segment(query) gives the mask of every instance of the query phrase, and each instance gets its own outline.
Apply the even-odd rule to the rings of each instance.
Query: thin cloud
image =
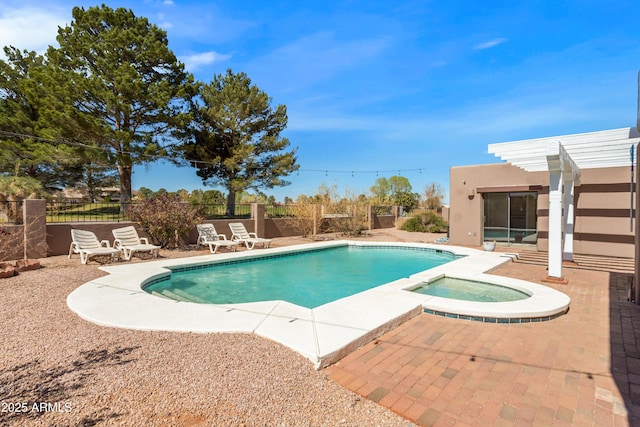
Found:
[[[474,50],[482,50],[491,48],[507,42],[509,40],[506,38],[496,38],[491,40],[478,44],[473,47]]]
[[[58,27],[63,27],[67,25],[69,17],[65,15],[43,9],[29,7],[18,9],[5,8],[0,7],[0,43],[2,47],[7,46],[13,46],[21,50],[35,51],[42,54],[50,44],[55,44]],[[0,57],[5,56],[0,53]]]
[[[185,66],[188,70],[193,71],[200,68],[200,67],[212,64],[215,62],[225,61],[231,58],[231,54],[221,54],[214,51],[204,52],[186,56],[182,57],[182,60],[185,64]]]
[[[276,83],[280,90],[287,92],[297,91],[304,87],[308,87],[321,83],[329,82],[339,74],[370,64],[388,49],[389,45],[387,40],[379,37],[364,39],[339,40],[330,32],[319,32],[309,35],[305,35],[290,43],[282,46],[262,57],[257,58],[253,62],[256,68],[269,75],[268,79]],[[279,67],[265,67],[264,64],[279,64]]]

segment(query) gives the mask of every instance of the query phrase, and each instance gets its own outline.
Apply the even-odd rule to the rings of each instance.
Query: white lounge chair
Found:
[[[120,250],[110,246],[109,241],[105,240],[100,241],[93,232],[84,230],[72,229],[71,232],[72,241],[70,245],[69,254],[69,260],[74,252],[80,255],[81,264],[87,264],[89,258],[93,256],[111,256],[113,262],[119,258]]]
[[[235,251],[239,242],[235,241],[227,240],[226,235],[222,234],[218,234],[213,224],[207,223],[203,224],[197,224],[196,226],[199,234],[197,244],[206,246],[208,245],[211,253],[215,253],[220,246],[226,247],[231,250]]]
[[[261,238],[256,235],[258,234],[251,232],[250,234],[245,228],[244,224],[240,223],[230,223],[229,226],[231,230],[232,234],[231,240],[236,241],[246,246],[248,250],[252,250],[256,244],[261,243],[263,248],[268,248],[271,241],[271,239]]]
[[[151,252],[153,257],[157,257],[160,246],[149,244],[148,238],[140,238],[136,230],[133,226],[129,226],[111,230],[114,237],[114,247],[117,249],[122,250],[125,260],[130,260],[133,253],[136,252]]]

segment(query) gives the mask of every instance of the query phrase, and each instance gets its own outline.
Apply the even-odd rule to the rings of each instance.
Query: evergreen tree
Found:
[[[271,98],[256,86],[251,84],[250,78],[244,73],[234,74],[230,68],[225,74],[216,75],[210,84],[199,84],[199,98],[194,100],[192,107],[193,122],[178,135],[185,141],[181,148],[183,155],[197,170],[197,174],[206,185],[219,185],[227,189],[227,216],[234,216],[236,194],[248,189],[271,188],[290,184],[283,177],[298,169],[295,154],[296,149],[285,151],[290,145],[289,140],[280,135],[286,127],[288,119],[285,105],[278,105],[275,109],[271,107]]]
[[[4,47],[6,61],[0,60],[0,132],[0,173],[18,177],[27,177],[35,179],[41,183],[46,192],[66,186],[80,179],[82,173],[80,165],[81,150],[64,144],[57,144],[51,141],[60,135],[52,130],[46,114],[42,114],[41,105],[47,92],[42,83],[42,76],[46,75],[48,67],[44,57],[28,51],[22,52],[13,47]]]
[[[49,122],[53,128],[64,129],[66,135],[73,135],[75,140],[97,148],[105,156],[103,160],[118,169],[121,191],[121,201],[125,202],[131,199],[133,165],[152,161],[164,153],[165,138],[171,128],[178,126],[189,117],[185,101],[193,95],[193,79],[168,47],[166,32],[124,8],[112,9],[103,5],[86,9],[74,6],[72,13],[73,20],[69,26],[59,29],[57,40],[60,48],[50,47],[47,54],[51,63],[45,84],[52,92],[47,98],[45,107]]]

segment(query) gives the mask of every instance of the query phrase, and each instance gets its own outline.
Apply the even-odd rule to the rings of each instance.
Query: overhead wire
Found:
[[[148,157],[152,159],[170,161],[174,160],[173,157],[166,155],[138,153],[133,151],[117,150],[113,147],[98,146],[65,139],[55,140],[28,134],[0,130],[0,135],[23,139],[32,139],[38,141],[52,144],[56,146],[63,144],[71,146],[103,151],[112,154],[116,153]],[[417,172],[421,174],[425,168],[389,168],[391,169],[349,170],[325,169],[296,169],[297,173],[301,172],[324,173],[326,177],[330,174],[351,174],[353,178],[357,174],[375,174],[375,175],[398,172],[399,176],[403,173]],[[186,160],[193,164],[196,168],[200,165],[216,165],[221,162],[211,162],[199,160]],[[177,144],[170,144],[160,147],[164,149],[177,146]],[[266,168],[266,166],[260,165],[254,169]]]

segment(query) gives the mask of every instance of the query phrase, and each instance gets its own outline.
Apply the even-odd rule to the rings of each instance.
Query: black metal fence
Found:
[[[79,202],[64,201],[60,202],[48,202],[46,219],[48,223],[67,222],[119,222],[132,220],[128,214],[136,204],[135,202],[122,203],[118,202],[88,203]],[[236,204],[233,213],[229,216],[226,204],[204,204],[200,205],[193,205],[206,220],[222,219],[250,219],[252,215],[251,210],[251,204]],[[291,218],[296,216],[297,209],[296,205],[276,204],[272,205],[265,205],[265,218]],[[10,218],[14,218],[18,214],[10,214],[10,212],[19,212],[19,221],[22,219],[21,202],[10,202],[16,205],[7,205],[8,202],[0,202],[0,223],[20,223],[20,222],[11,222]],[[375,215],[389,215],[393,213],[393,206],[376,206],[372,209]]]
[[[114,222],[127,221],[128,219],[126,212],[130,211],[131,203],[108,202],[100,203],[89,203],[64,201],[62,202],[47,202],[46,220],[50,223],[61,222]]]
[[[53,223],[60,222],[118,222],[130,220],[129,213],[136,203],[132,202],[122,203],[116,202],[90,203],[65,201],[63,202],[47,202],[47,222]],[[247,219],[251,218],[251,204],[236,204],[233,214],[227,214],[227,206],[223,204],[206,204],[202,205],[193,205],[205,219]],[[266,207],[267,212],[279,212],[278,208],[274,210],[270,207]]]
[[[265,205],[265,213],[268,218],[290,218],[296,216],[296,205],[274,204],[276,205]]]
[[[209,220],[218,219],[247,219],[251,218],[251,204],[236,204],[234,210],[233,214],[227,214],[227,205],[221,204],[204,204],[202,205],[195,205],[199,212],[204,218]]]

